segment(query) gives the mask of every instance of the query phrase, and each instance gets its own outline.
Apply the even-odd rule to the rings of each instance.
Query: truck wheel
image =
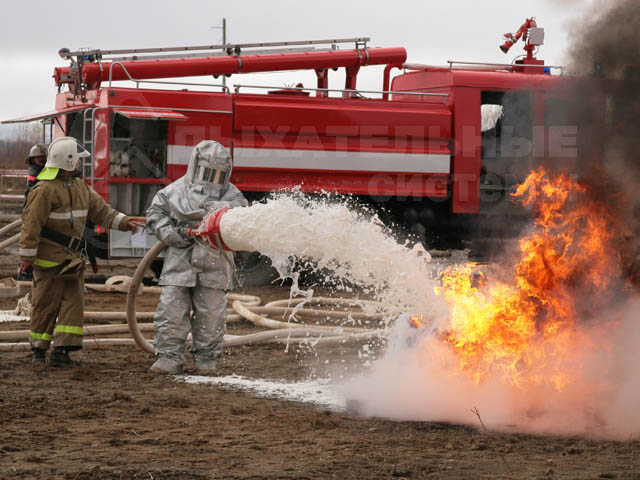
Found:
[[[238,277],[243,287],[250,287],[267,285],[279,277],[278,273],[273,267],[269,258],[262,255],[257,252],[246,252],[236,252],[234,256]]]

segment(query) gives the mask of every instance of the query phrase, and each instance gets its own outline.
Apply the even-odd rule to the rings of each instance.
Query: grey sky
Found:
[[[588,1],[573,1],[564,6],[562,1],[538,0],[520,2],[461,0],[437,1],[423,0],[390,2],[333,0],[310,2],[280,0],[262,1],[211,1],[181,0],[82,2],[73,1],[25,0],[19,2],[3,2],[3,22],[0,33],[0,120],[53,110],[55,89],[51,75],[54,67],[68,64],[57,56],[58,48],[67,47],[73,49],[84,47],[108,49],[192,45],[219,43],[222,31],[210,27],[219,25],[223,16],[228,20],[228,41],[247,42],[370,36],[373,46],[404,46],[408,52],[408,61],[443,65],[448,60],[505,62],[522,53],[521,43],[506,56],[497,49],[503,33],[516,30],[528,16],[535,16],[546,32],[546,43],[538,56],[550,64],[562,64],[567,43],[568,22],[581,16]],[[313,86],[315,76],[308,72],[289,72],[278,75],[233,76],[229,83],[259,82],[268,85],[292,84],[302,80],[306,86]],[[359,75],[359,88],[381,89],[381,69],[369,68]],[[344,74],[333,71],[331,86],[339,87]]]

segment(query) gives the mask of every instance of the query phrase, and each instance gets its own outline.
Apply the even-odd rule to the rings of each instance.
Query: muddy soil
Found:
[[[361,418],[357,414],[332,412],[313,405],[263,398],[217,386],[193,385],[147,372],[154,358],[132,346],[89,347],[74,355],[82,364],[69,370],[33,369],[28,352],[0,352],[0,479],[247,479],[270,478],[312,479],[456,478],[569,479],[640,479],[640,442],[637,438],[619,442],[481,431],[470,412],[470,426],[428,422],[399,422],[378,418]],[[219,376],[238,374],[249,378],[299,380],[326,373],[344,361],[348,366],[357,360],[355,347],[319,346],[315,351],[295,347],[286,352],[282,345],[263,345],[226,349],[220,363]],[[86,297],[86,310],[122,311],[125,295],[89,293]],[[288,288],[276,286],[240,291],[261,296],[264,301],[288,297]],[[1,258],[0,276],[12,275],[18,265],[15,256],[5,254]],[[141,295],[137,309],[153,311],[157,301],[156,295]],[[243,323],[228,325],[228,333],[246,333],[258,330]],[[130,273],[136,262],[125,262],[105,275]],[[27,329],[27,323],[0,323],[0,330]],[[0,300],[0,309],[13,309],[16,299]]]
[[[216,386],[192,385],[147,372],[153,357],[132,346],[89,347],[74,355],[83,365],[69,370],[33,369],[28,352],[0,352],[0,478],[85,479],[138,478],[143,479],[300,478],[368,479],[373,478],[557,478],[578,479],[603,478],[640,479],[640,441],[617,442],[501,433],[486,433],[475,427],[428,422],[396,422],[378,418],[361,418],[354,414],[332,412],[312,405],[262,398]],[[219,376],[236,374],[251,378],[297,380],[325,374],[324,367],[347,359],[348,364],[355,358],[353,347],[320,347],[314,352],[293,347],[288,353],[278,344],[227,349],[221,361]],[[124,302],[123,294],[87,294],[87,309],[108,311],[119,309]],[[286,297],[286,287],[251,290],[266,300]],[[145,295],[140,299],[139,310],[152,310],[158,297]],[[253,327],[230,324],[229,333],[248,333]],[[27,328],[26,323],[0,324],[1,330]],[[0,308],[10,308],[12,302],[4,300]]]

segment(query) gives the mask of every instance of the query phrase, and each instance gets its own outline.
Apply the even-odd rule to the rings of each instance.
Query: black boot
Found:
[[[46,363],[46,351],[47,350],[38,348],[32,347],[32,364],[36,365],[40,365],[44,366]]]
[[[59,367],[64,368],[73,366],[76,362],[73,362],[69,356],[68,351],[65,347],[55,347],[50,355],[49,361],[49,365],[53,367]]]

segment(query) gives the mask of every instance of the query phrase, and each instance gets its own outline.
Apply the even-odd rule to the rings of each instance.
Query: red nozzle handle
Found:
[[[188,227],[187,234],[190,237],[199,237],[201,233],[199,230],[201,225],[199,222],[198,224]]]
[[[221,249],[229,251],[232,251],[224,242],[220,234],[220,222],[223,215],[230,207],[224,207],[207,216],[201,223],[188,228],[187,232],[188,236],[200,238],[210,247],[214,249]]]

